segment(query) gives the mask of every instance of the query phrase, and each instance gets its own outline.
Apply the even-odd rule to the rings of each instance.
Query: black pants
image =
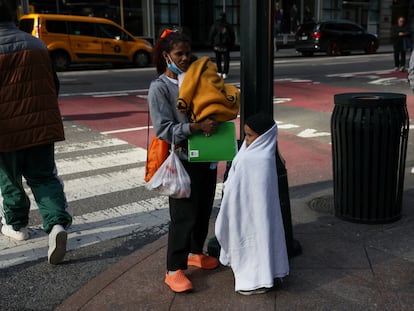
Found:
[[[219,73],[223,73],[227,75],[229,71],[230,53],[230,51],[228,50],[223,52],[217,51],[215,51],[217,68]],[[222,60],[224,63],[224,71],[222,65],[222,64]]]
[[[199,254],[203,252],[204,245],[208,232],[209,223],[214,199],[217,174],[217,169],[210,169],[210,163],[190,163],[184,160],[183,163],[191,179],[191,196],[187,199],[177,199],[169,198],[170,219],[167,256],[167,271],[174,271],[180,269],[184,270],[187,269],[187,259],[189,253]]]
[[[395,67],[405,67],[406,59],[406,52],[403,47],[394,47],[394,61]]]

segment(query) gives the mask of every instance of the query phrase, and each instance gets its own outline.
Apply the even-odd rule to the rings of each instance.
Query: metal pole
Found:
[[[56,13],[59,14],[60,14],[60,10],[59,3],[60,0],[56,0]]]
[[[154,21],[154,10],[153,1],[147,0],[147,19],[147,25],[148,29],[146,35],[152,38],[153,38],[152,42],[153,44],[156,40],[155,28]]]
[[[241,114],[240,131],[243,134],[243,128],[246,118],[260,111],[273,116],[273,42],[274,0],[259,0],[255,1],[247,0],[241,0],[240,48],[241,56]],[[301,254],[301,247],[299,243],[293,239],[289,193],[285,163],[277,148],[276,155],[276,162],[279,184],[279,196],[285,232],[286,241],[289,257],[295,256]]]
[[[120,15],[121,25],[124,29],[124,11],[123,0],[120,0]]]

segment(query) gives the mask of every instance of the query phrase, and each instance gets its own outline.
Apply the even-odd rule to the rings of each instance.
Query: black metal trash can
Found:
[[[395,93],[347,93],[334,95],[334,101],[335,105],[331,119],[331,122],[335,216],[348,221],[362,223],[386,223],[395,221],[401,218],[402,200],[406,154],[409,128],[409,121],[406,103],[406,95]]]

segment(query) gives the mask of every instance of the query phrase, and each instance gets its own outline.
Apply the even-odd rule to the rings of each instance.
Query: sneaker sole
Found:
[[[55,244],[53,250],[49,255],[49,263],[54,265],[59,263],[62,262],[66,253],[67,236],[67,232],[65,231],[60,231],[56,236],[55,240]]]
[[[7,225],[3,225],[1,230],[2,234],[12,239],[19,241],[23,241],[29,239],[30,235],[26,232],[16,231],[10,232],[10,230],[4,226],[6,226]]]
[[[170,280],[170,279],[167,274],[165,278],[165,284],[168,285],[173,292],[180,293],[192,291],[193,287],[191,281],[190,282],[187,287],[183,286],[176,286],[174,282]]]
[[[245,296],[255,295],[260,294],[264,294],[268,292],[270,290],[268,289],[256,289],[258,290],[244,291],[240,290],[236,292],[238,293]]]
[[[189,292],[193,290],[193,287],[182,288],[178,288],[173,285],[174,284],[170,284],[167,282],[164,283],[168,286],[169,286],[169,287],[172,291],[176,293],[180,293]]]

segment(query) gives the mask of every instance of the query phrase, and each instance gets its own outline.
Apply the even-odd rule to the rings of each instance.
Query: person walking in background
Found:
[[[406,24],[404,17],[400,16],[397,21],[397,24],[392,27],[392,33],[391,33],[393,45],[394,63],[394,70],[403,72],[407,69],[405,68],[406,60],[406,51],[411,49],[411,35]]]
[[[298,12],[296,4],[293,4],[290,11],[290,21],[291,33],[294,34],[295,34],[298,28],[299,24],[299,19]]]
[[[304,13],[304,17],[303,21],[306,23],[314,21],[313,14],[311,11],[310,7],[307,4],[305,7]]]
[[[235,41],[235,34],[233,28],[227,21],[225,12],[221,12],[218,19],[216,21],[211,27],[209,33],[209,41],[215,53],[216,62],[218,70],[218,74],[224,79],[228,78],[230,59],[230,52],[234,45]]]
[[[260,294],[269,291],[274,285],[274,278],[283,278],[289,274],[289,265],[278,188],[278,179],[276,165],[276,158],[277,126],[271,116],[260,113],[247,118],[244,126],[245,138],[239,151],[233,160],[224,184],[223,197],[215,225],[215,231],[216,237],[221,247],[219,259],[223,265],[230,266],[233,271],[235,280],[235,291],[243,295]]]
[[[203,254],[204,245],[208,232],[208,227],[214,200],[217,174],[217,167],[206,162],[189,162],[187,154],[187,140],[193,133],[202,131],[207,137],[217,130],[217,122],[209,117],[192,124],[186,115],[178,111],[176,107],[179,93],[179,76],[187,70],[190,64],[191,54],[191,46],[190,39],[180,31],[167,30],[162,33],[153,50],[154,63],[159,77],[151,82],[148,94],[148,98],[150,114],[155,133],[158,138],[176,146],[177,152],[191,180],[191,194],[189,198],[177,199],[169,197],[169,204],[170,218],[167,253],[167,271],[165,275],[165,283],[175,292],[186,292],[194,287],[183,271],[190,265],[205,269],[216,269],[219,264],[216,258]]]
[[[279,4],[280,3],[276,3],[275,5],[274,22],[274,52],[278,51],[279,50],[277,46],[277,38],[278,34],[282,32],[282,26],[283,14],[283,10],[280,9]]]
[[[49,237],[48,261],[52,264],[56,264],[62,261],[66,252],[67,234],[65,230],[72,223],[72,218],[67,209],[67,203],[62,183],[57,174],[54,156],[54,142],[65,140],[62,120],[57,101],[58,87],[58,80],[52,66],[48,51],[43,42],[29,34],[16,28],[16,13],[17,5],[15,0],[0,0],[0,80],[2,84],[0,91],[0,156],[0,187],[3,198],[2,234],[16,240],[25,240],[30,237],[26,228],[29,219],[30,201],[23,187],[22,178],[24,177],[34,196],[43,220],[43,228]]]
[[[283,18],[283,10],[280,9],[279,3],[275,3],[275,12],[274,16],[275,20],[274,24],[275,30],[275,35],[283,31],[281,26]]]

